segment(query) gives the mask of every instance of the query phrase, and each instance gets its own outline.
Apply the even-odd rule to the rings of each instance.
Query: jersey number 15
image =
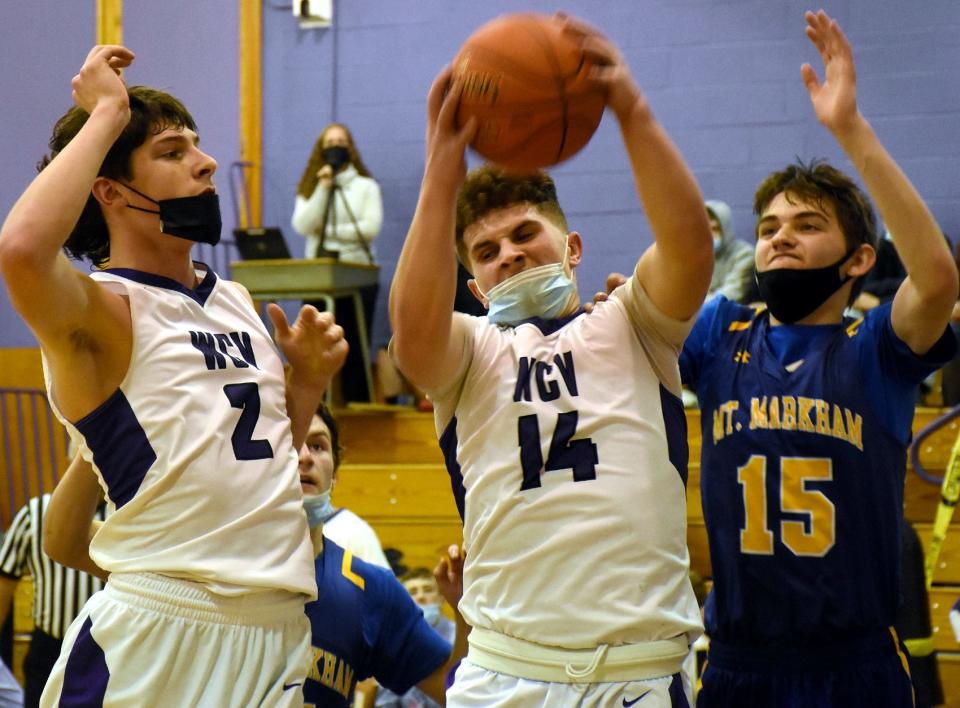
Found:
[[[822,491],[806,488],[809,482],[832,481],[832,460],[828,458],[810,458],[788,457],[780,459],[779,492],[779,507],[781,512],[804,517],[800,520],[782,519],[779,525],[780,537],[784,545],[797,556],[823,557],[835,545],[835,506]],[[738,481],[742,488],[745,516],[744,526],[740,533],[741,553],[760,555],[772,555],[774,550],[774,531],[770,527],[768,510],[771,501],[767,497],[767,457],[754,455],[738,471]]]

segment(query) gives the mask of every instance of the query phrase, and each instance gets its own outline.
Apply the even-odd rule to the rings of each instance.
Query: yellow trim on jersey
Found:
[[[846,330],[847,336],[851,338],[857,334],[859,328],[863,321],[863,316],[853,322],[847,326]]]
[[[365,590],[365,579],[352,571],[352,563],[353,555],[350,551],[344,550],[341,568],[342,575],[362,590]]]
[[[908,660],[901,648],[896,630],[891,625],[888,629],[893,639],[895,648],[905,672],[910,677],[910,672]]]
[[[752,320],[748,321],[734,321],[729,324],[728,331],[730,332],[741,331],[749,329],[752,324]]]

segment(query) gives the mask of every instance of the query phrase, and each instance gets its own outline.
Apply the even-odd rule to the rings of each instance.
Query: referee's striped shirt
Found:
[[[45,494],[30,499],[16,516],[0,547],[0,575],[8,578],[19,579],[25,575],[32,575],[34,580],[33,617],[36,628],[58,639],[62,639],[68,627],[91,595],[103,588],[103,583],[97,578],[86,573],[58,564],[42,551],[42,537],[44,517],[52,495]],[[96,519],[104,520],[104,509],[102,505],[97,512]]]

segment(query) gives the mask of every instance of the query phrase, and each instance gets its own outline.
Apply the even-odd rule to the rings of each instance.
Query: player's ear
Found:
[[[489,300],[484,296],[475,279],[472,278],[467,281],[467,285],[473,295],[485,308],[489,309]]]
[[[108,207],[113,205],[126,198],[111,179],[99,175],[95,180],[91,189],[92,196],[96,199],[101,206]]]
[[[869,272],[876,262],[876,252],[874,248],[868,244],[860,244],[848,260],[841,274],[855,278],[862,276]]]
[[[569,251],[568,263],[571,267],[575,267],[581,262],[583,251],[583,244],[580,234],[576,231],[570,231],[567,237],[567,247]]]

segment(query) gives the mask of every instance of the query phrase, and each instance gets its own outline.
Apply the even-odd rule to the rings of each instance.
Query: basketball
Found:
[[[587,80],[593,62],[582,52],[576,37],[564,32],[562,21],[546,15],[522,13],[501,16],[482,26],[466,40],[454,61],[453,76],[460,83],[461,95],[456,120],[460,127],[472,116],[476,117],[479,130],[470,146],[483,157],[502,166],[519,170],[529,170],[550,166],[569,158],[586,145],[600,123],[605,105],[605,92]]]

